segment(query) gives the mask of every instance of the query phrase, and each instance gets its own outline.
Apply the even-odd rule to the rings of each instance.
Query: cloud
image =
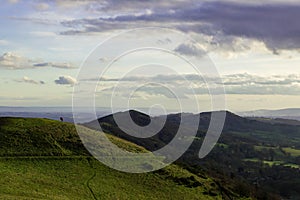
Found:
[[[63,34],[72,34],[96,32],[102,32],[120,29],[139,27],[146,24],[150,26],[156,25],[174,28],[187,32],[213,36],[215,42],[226,42],[222,38],[232,37],[249,38],[254,40],[261,41],[272,51],[276,53],[281,50],[289,50],[300,49],[300,24],[298,20],[300,17],[300,4],[296,1],[289,3],[274,1],[269,1],[266,3],[243,3],[234,1],[214,2],[205,2],[200,3],[196,1],[175,1],[171,3],[161,2],[154,3],[151,1],[146,1],[131,3],[124,1],[112,1],[106,7],[112,9],[119,9],[119,14],[113,12],[108,9],[105,17],[79,19],[63,21],[62,25],[70,29],[61,33]],[[138,14],[132,10],[136,11],[137,8],[142,9]],[[148,8],[152,12],[145,12]],[[149,6],[146,10],[147,5]]]
[[[34,5],[34,8],[39,11],[43,11],[48,10],[50,6],[48,6],[50,5],[44,2],[40,3],[38,3]]]
[[[192,20],[203,20],[211,25],[214,31],[221,31],[225,35],[230,35],[240,37],[246,37],[256,39],[264,42],[268,48],[272,50],[277,49],[300,49],[300,39],[299,35],[300,31],[300,25],[297,20],[300,16],[300,5],[298,4],[293,5],[287,4],[274,4],[252,5],[233,3],[215,3],[208,3],[204,6],[199,8],[191,9],[190,12],[194,14],[198,12],[202,12],[196,16],[190,15],[186,12],[183,12],[182,15]],[[191,29],[190,31],[200,31]],[[197,26],[193,27],[197,29]]]
[[[206,80],[210,83],[212,88],[220,89],[223,84],[227,94],[254,95],[300,95],[300,75],[295,74],[291,75],[283,75],[261,76],[244,73],[242,74],[231,74],[222,76],[222,83],[217,77],[201,77],[196,74],[189,74],[181,76],[177,75],[161,75],[149,77],[134,76],[123,78],[120,80],[116,78],[101,78],[100,82],[105,83],[106,81],[110,85],[120,81],[123,82],[117,86],[122,89],[117,89],[125,94],[132,93],[131,89],[136,87],[133,85],[147,85],[139,91],[152,95],[163,95],[169,98],[171,98],[170,94],[163,90],[160,84],[161,84],[177,92],[179,97],[185,98],[194,93],[199,95],[208,94],[207,85],[205,81]],[[109,87],[100,91],[104,92],[112,92],[115,87]],[[90,81],[98,81],[98,79],[90,79]],[[157,84],[149,84],[147,83],[159,83]]]
[[[55,79],[55,83],[59,85],[75,85],[77,82],[78,81],[74,78],[70,76],[66,75],[62,76],[60,76],[56,81]]]
[[[236,74],[223,76],[223,81],[225,85],[229,85],[233,86],[235,85],[244,86],[248,85],[273,86],[291,86],[300,83],[300,76],[298,75],[277,75],[269,76],[265,77],[256,75],[252,75],[245,73],[243,74]]]
[[[200,56],[205,54],[205,51],[196,46],[192,44],[180,44],[179,46],[174,49],[174,51],[180,54],[188,56]]]
[[[172,43],[172,40],[169,38],[164,38],[166,39],[161,39],[157,41],[157,44],[163,44],[161,45],[168,44]]]
[[[133,22],[127,23],[117,23],[108,21],[104,21],[97,19],[77,19],[75,20],[62,21],[61,23],[62,25],[68,28],[70,28],[70,30],[68,30],[60,32],[60,34],[65,35],[69,35],[86,34],[98,32],[103,32],[115,30],[119,30],[129,28],[133,28],[137,26],[137,24]]]
[[[109,96],[113,93],[117,96],[128,97],[129,93],[130,94],[130,98],[137,98],[148,99],[154,97],[159,97],[171,99],[175,99],[178,98],[183,99],[187,99],[190,97],[186,96],[190,94],[191,93],[185,91],[189,90],[190,89],[181,87],[183,88],[178,87],[177,88],[175,84],[168,84],[163,86],[158,84],[151,83],[147,83],[138,88],[137,88],[131,83],[126,83],[122,84],[117,86],[119,87],[111,87],[103,88],[97,91],[97,94],[105,95]]]
[[[19,80],[15,80],[16,82],[25,83],[29,83],[31,84],[42,85],[46,83],[43,81],[37,81],[30,78],[26,76],[23,77],[23,78]]]
[[[0,68],[13,69],[17,69],[32,68],[31,61],[32,63],[32,61],[28,59],[17,54],[10,52],[6,52],[8,53],[4,53],[1,57],[0,55]]]
[[[31,17],[19,17],[13,16],[8,18],[12,20],[23,21],[30,22],[43,25],[57,25],[57,20],[54,20],[49,18],[45,18]]]
[[[52,32],[38,31],[34,31],[29,33],[31,34],[31,35],[39,37],[52,37],[56,36],[56,33]]]
[[[18,3],[20,1],[18,0],[7,0],[9,3],[14,4]]]
[[[57,68],[68,69],[72,69],[77,68],[69,63],[56,63],[50,62],[46,62],[44,63],[38,63],[33,65],[36,67],[52,67]]]
[[[77,68],[75,67],[69,63],[50,63],[51,65],[50,66],[57,68],[70,69],[74,68],[72,69]]]
[[[27,69],[37,68],[44,67],[50,67],[66,69],[72,69],[76,68],[76,67],[69,63],[65,63],[47,62],[43,62],[35,63],[37,62],[33,60],[20,55],[12,52],[7,52],[0,56],[0,68],[8,69],[12,70]]]
[[[58,7],[67,8],[75,8],[85,6],[98,4],[102,4],[102,1],[96,0],[52,0]]]

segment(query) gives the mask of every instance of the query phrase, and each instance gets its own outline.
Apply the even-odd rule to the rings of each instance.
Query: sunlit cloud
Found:
[[[56,80],[54,82],[59,85],[75,85],[77,82],[78,81],[74,78],[68,75],[63,75],[65,76],[61,76]]]
[[[76,68],[76,67],[69,63],[65,63],[47,62],[39,62],[35,60],[27,58],[23,56],[16,53],[11,52],[7,52],[0,56],[0,68],[8,69],[13,70],[28,69],[46,67],[50,67],[68,69],[72,69]]]
[[[26,83],[38,85],[44,85],[45,83],[45,81],[37,81],[30,78],[26,76],[25,75],[22,79],[14,80],[17,82],[22,83]]]

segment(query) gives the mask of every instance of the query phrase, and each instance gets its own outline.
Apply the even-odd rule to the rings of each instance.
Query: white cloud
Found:
[[[220,89],[223,84],[227,94],[254,95],[300,95],[300,75],[295,74],[291,75],[282,75],[262,76],[243,73],[245,74],[234,74],[221,76],[223,83],[219,81],[219,79],[215,77],[205,77],[208,82],[213,83],[212,88]],[[124,78],[120,80],[116,79],[102,78],[100,81],[110,83],[110,87],[100,90],[100,93],[106,93],[111,94],[114,89],[114,83],[121,81],[123,82],[117,86],[119,87],[118,91],[125,95],[132,92],[133,88],[137,85],[145,84],[148,82],[161,84],[177,92],[177,95],[181,98],[186,98],[194,93],[199,95],[208,94],[208,91],[206,83],[199,75],[194,74],[184,75],[186,81],[183,81],[182,77],[177,75],[162,75],[150,77],[145,77],[135,76]],[[150,95],[163,95],[169,98],[171,98],[168,92],[162,89],[161,86],[151,85],[151,87],[148,85],[139,90]]]
[[[75,85],[77,82],[78,81],[74,78],[70,76],[66,75],[62,76],[60,76],[56,81],[55,79],[55,83],[61,85]]]
[[[39,3],[34,6],[36,10],[42,11],[47,10],[48,10],[50,6],[48,5],[50,4],[44,3]]]
[[[14,4],[19,2],[19,0],[8,0],[8,2]]]
[[[100,3],[102,3],[96,0],[55,0],[56,5],[60,7],[69,8],[74,8],[82,6],[86,6],[90,4]]]
[[[31,60],[30,60],[15,53],[11,52],[6,52],[8,53],[4,53],[1,57],[0,55],[0,68],[13,69],[17,69],[32,68]]]
[[[0,68],[15,70],[22,69],[26,69],[42,67],[50,67],[66,69],[72,69],[76,68],[76,67],[69,63],[59,62],[37,62],[33,60],[20,55],[16,53],[11,52],[7,52],[0,56]]]
[[[46,83],[43,81],[37,81],[30,78],[26,76],[25,75],[22,79],[16,80],[14,81],[22,83],[29,83],[31,84],[42,85]]]
[[[199,47],[195,46],[197,45],[189,44],[181,44],[175,48],[174,51],[180,54],[188,56],[200,56],[205,54],[205,51]]]

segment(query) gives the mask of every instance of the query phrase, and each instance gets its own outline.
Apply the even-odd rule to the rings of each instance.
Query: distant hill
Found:
[[[189,122],[193,122],[195,118],[200,116],[200,120],[198,128],[198,132],[197,136],[200,140],[204,137],[209,125],[212,112],[205,112],[197,114],[186,113],[170,114],[166,116],[166,122],[164,127],[155,136],[148,138],[139,138],[131,136],[123,132],[114,121],[113,115],[109,115],[98,119],[98,120],[85,123],[84,126],[94,129],[98,129],[99,122],[103,131],[133,142],[146,148],[152,151],[162,147],[167,144],[172,140],[178,129],[182,117],[186,118],[186,124],[182,124],[184,131],[189,132]],[[226,111],[226,117],[223,130],[223,136],[235,133],[244,133],[244,136],[248,136],[255,135],[255,141],[261,143],[273,143],[273,145],[299,146],[300,149],[300,128],[296,126],[290,126],[286,124],[275,124],[267,123],[261,120],[250,119],[241,117],[233,113]],[[132,110],[124,112],[120,112],[113,114],[121,118],[129,114],[135,123],[141,126],[145,126],[149,124],[151,120],[156,120],[164,116],[152,117],[138,111]],[[272,137],[271,141],[268,137]],[[201,146],[201,142],[197,145]],[[298,138],[296,141],[294,137]],[[129,131],[130,127],[128,127]],[[259,132],[259,134],[255,133]]]
[[[73,116],[72,107],[14,107],[0,106],[0,117],[9,117],[30,118],[44,118],[56,120],[60,121],[60,117],[63,117],[64,121],[67,122],[73,122]],[[82,123],[90,121],[93,119],[89,113],[86,113],[86,108],[82,107],[84,108],[78,108],[76,109],[80,111],[80,116],[81,117],[76,120]],[[107,115],[112,112],[107,108],[97,108],[97,116],[101,117]]]
[[[4,118],[0,118],[0,186],[0,199],[228,199],[237,198],[240,196],[219,185],[219,184],[204,173],[193,173],[179,166],[173,164],[156,172],[144,174],[135,174],[123,173],[109,168],[102,164],[98,161],[91,157],[82,144],[73,124],[46,119]],[[108,135],[109,139],[120,147],[128,151],[145,151],[145,149],[134,144],[111,135]],[[97,132],[84,127],[80,127],[85,129],[86,134],[93,134]],[[102,147],[103,151],[106,151],[105,146]]]
[[[298,120],[289,119],[279,118],[275,118],[259,117],[246,117],[249,119],[259,121],[266,123],[275,124],[284,124],[289,125],[300,126],[300,121]]]
[[[300,108],[288,108],[288,109],[270,110],[264,110],[266,109],[250,111],[240,112],[238,113],[242,116],[253,117],[261,117],[276,118],[289,119],[300,120]]]

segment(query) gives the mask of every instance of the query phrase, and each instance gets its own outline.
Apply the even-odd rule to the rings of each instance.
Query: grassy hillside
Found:
[[[200,173],[194,174],[176,165],[172,165],[156,172],[144,174],[133,174],[123,173],[109,168],[99,162],[89,155],[81,143],[73,125],[72,124],[43,119],[0,118],[0,193],[0,199],[216,199],[229,198],[228,195],[232,198],[241,199],[236,195],[229,191],[224,192],[224,190],[210,178],[205,175]],[[108,136],[112,141],[119,146],[129,151],[146,151],[143,148],[113,136]]]
[[[287,121],[267,121],[250,119],[244,118],[226,111],[226,118],[223,131],[218,143],[210,154],[203,159],[198,159],[198,154],[208,127],[210,121],[211,113],[200,113],[200,120],[198,132],[195,138],[186,138],[194,141],[186,153],[179,159],[177,163],[187,167],[190,171],[197,172],[203,170],[228,188],[232,188],[235,192],[245,196],[250,196],[262,199],[273,199],[277,197],[289,199],[300,199],[300,189],[299,185],[300,179],[299,169],[300,163],[300,126]],[[186,118],[186,123],[182,125],[181,129],[189,133],[190,124],[197,115],[189,114],[169,114],[165,126],[156,135],[149,138],[139,138],[131,136],[125,133],[117,126],[112,115],[107,116],[85,124],[88,127],[95,129],[99,128],[97,124],[99,122],[104,132],[114,135],[133,142],[150,150],[155,150],[167,144],[172,140],[178,129],[182,117]],[[129,112],[133,120],[137,123],[143,126],[147,125],[150,121],[151,117],[137,111],[130,110]],[[125,115],[122,113],[116,113],[116,115]],[[131,127],[127,127],[129,131]]]
[[[18,158],[0,159],[0,173],[1,177],[0,184],[0,198],[3,199],[171,199],[221,199],[218,189],[213,187],[213,181],[202,179],[180,168],[169,168],[170,174],[162,175],[158,173],[142,174],[131,174],[119,172],[111,169],[101,164],[97,161],[93,159],[69,157],[70,158],[48,158]],[[175,178],[181,178],[190,182],[190,177],[195,177],[191,181],[195,183],[195,187],[186,186],[175,181]],[[175,173],[173,178],[170,176]]]

